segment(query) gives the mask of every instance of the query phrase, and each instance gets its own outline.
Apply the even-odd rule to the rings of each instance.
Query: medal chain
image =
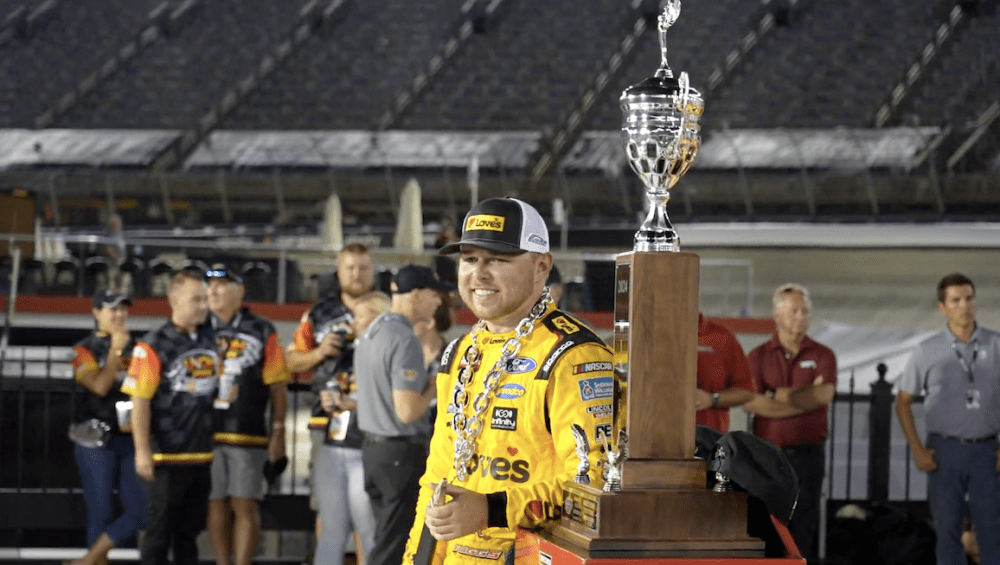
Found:
[[[464,481],[472,471],[476,442],[484,427],[484,416],[510,360],[514,358],[520,349],[522,340],[531,334],[535,325],[544,315],[551,299],[548,287],[545,287],[540,299],[532,308],[530,314],[518,323],[515,335],[503,344],[500,357],[483,379],[483,391],[476,395],[472,401],[473,413],[471,417],[466,417],[465,412],[469,399],[468,388],[472,381],[473,375],[482,360],[482,352],[476,344],[485,325],[483,321],[477,322],[472,331],[472,346],[468,348],[464,356],[464,366],[459,373],[453,393],[451,402],[454,412],[452,427],[456,434],[454,462],[456,477],[459,481]]]

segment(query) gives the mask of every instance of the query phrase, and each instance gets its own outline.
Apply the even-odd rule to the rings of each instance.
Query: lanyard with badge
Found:
[[[971,363],[967,362],[959,350],[955,341],[951,343],[952,348],[967,376],[970,386],[967,390],[966,399],[966,408],[970,410],[977,410],[981,408],[980,401],[980,391],[974,387],[975,382],[974,377],[974,368],[979,353],[978,340],[973,340],[973,350],[971,359]]]

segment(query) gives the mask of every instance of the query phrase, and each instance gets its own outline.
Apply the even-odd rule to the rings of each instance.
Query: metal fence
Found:
[[[68,347],[13,346],[6,351],[0,382],[0,503],[0,546],[19,545],[27,531],[82,529],[81,518],[85,514],[79,480],[66,428],[75,420],[83,392],[73,381],[71,362],[72,350]],[[839,394],[830,409],[826,502],[830,510],[850,502],[924,503],[926,496],[926,476],[914,467],[908,446],[892,410],[894,395],[882,364],[879,379],[871,385],[871,391],[855,391],[855,374],[849,376],[849,392]],[[262,502],[262,517],[264,529],[279,532],[311,532],[313,524],[307,501],[311,492],[309,473],[311,441],[306,427],[314,395],[305,384],[293,383],[290,390],[287,447],[290,467]],[[919,433],[923,434],[923,403],[919,396],[914,406]]]
[[[0,486],[0,547],[20,547],[33,532],[80,531],[81,542],[85,509],[72,445],[67,434],[68,426],[75,421],[85,392],[74,381],[71,363],[72,351],[71,347],[11,346],[6,349],[0,380]],[[313,516],[308,506],[311,489],[309,474],[311,444],[306,427],[314,395],[305,384],[294,383],[290,385],[287,445],[289,467],[265,497],[261,507],[262,524],[265,530],[277,532],[313,532]],[[284,551],[279,536],[271,557],[281,557]]]
[[[892,408],[895,400],[892,384],[885,380],[885,364],[879,366],[880,375],[868,391],[856,391],[854,371],[849,374],[849,392],[838,394],[830,409],[830,434],[827,444],[827,499],[833,501],[858,501],[887,502],[892,501],[921,502],[926,500],[926,475],[916,469],[905,437]],[[913,406],[918,433],[924,436],[923,398],[917,396]]]

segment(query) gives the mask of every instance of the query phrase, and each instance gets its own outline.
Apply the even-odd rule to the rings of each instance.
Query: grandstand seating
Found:
[[[484,130],[537,130],[558,121],[560,116],[569,110],[633,24],[636,16],[630,5],[620,0],[596,0],[582,3],[571,0],[552,0],[545,2],[531,2],[527,0],[506,0],[494,20],[486,26],[485,33],[473,35],[464,49],[427,89],[400,125],[403,129]]]
[[[129,224],[316,221],[320,212],[313,204],[336,188],[355,222],[383,222],[393,214],[384,199],[395,191],[392,169],[409,168],[412,161],[374,162],[370,150],[363,163],[336,161],[328,175],[292,159],[286,169],[258,172],[254,150],[215,146],[224,157],[184,168],[187,156],[213,150],[203,137],[219,130],[345,130],[530,131],[532,147],[514,164],[483,164],[482,194],[510,193],[528,172],[539,202],[557,194],[542,176],[569,175],[572,216],[606,216],[612,223],[643,203],[634,176],[606,180],[620,172],[614,158],[590,168],[568,166],[562,154],[588,144],[586,135],[620,128],[620,91],[652,74],[659,64],[655,0],[548,0],[429,0],[417,6],[398,0],[385,0],[376,7],[354,0],[78,0],[0,0],[0,15],[21,9],[0,31],[0,66],[8,79],[0,88],[0,130],[11,138],[22,137],[11,166],[0,165],[0,184],[41,193],[59,188],[60,199],[106,193],[140,199],[127,213]],[[684,3],[680,19],[668,34],[669,61],[675,72],[686,71],[707,99],[701,130],[706,140],[721,128],[867,128],[954,8],[968,14],[894,109],[880,113],[887,125],[952,125],[952,138],[929,145],[911,166],[924,167],[965,158],[961,170],[980,175],[997,159],[995,124],[984,134],[963,128],[997,98],[1000,69],[996,0],[772,1],[718,0]],[[731,216],[773,210],[775,215],[816,217],[846,201],[864,214],[886,211],[878,202],[905,201],[911,194],[879,186],[920,185],[921,209],[942,215],[965,189],[926,187],[924,182],[849,178],[830,170],[758,182],[730,162],[709,183],[697,167],[675,194],[689,216]],[[170,128],[172,137],[140,160],[116,162],[129,172],[91,155],[59,161],[57,155],[108,143],[108,152],[137,150],[100,131],[84,143],[70,134],[30,146],[28,138],[43,132],[2,128]],[[419,173],[427,210],[454,209],[453,174],[421,157]],[[76,225],[97,223],[100,207],[78,199],[53,217]],[[608,61],[643,20],[647,27],[619,66]],[[946,182],[988,194],[996,181],[947,177]],[[623,205],[592,209],[594,193],[620,195]],[[592,106],[581,97],[602,75],[610,78]],[[437,60],[444,61],[421,90],[414,83]],[[440,57],[459,29],[464,40],[451,57]],[[463,168],[471,142],[462,140],[463,157],[449,160],[444,167]],[[836,191],[822,189],[824,173],[839,185]],[[229,176],[221,196],[213,173]],[[955,152],[968,139],[982,150]],[[808,193],[819,190],[830,206]]]
[[[198,120],[213,109],[225,93],[255,68],[274,45],[288,34],[306,0],[207,0],[194,3],[188,23],[152,44],[56,122],[56,127],[85,128],[119,128],[186,129],[195,127]]]
[[[876,111],[912,58],[944,18],[939,0],[847,0],[840,2],[815,2],[785,26],[779,28],[720,92],[706,103],[705,128],[717,128],[724,124],[734,128],[751,127],[870,127]]]
[[[439,0],[416,5],[405,0],[387,0],[379,3],[349,2],[347,13],[339,21],[328,23],[324,29],[310,37],[302,47],[256,89],[225,123],[227,129],[369,129],[381,113],[393,103],[395,95],[406,89],[420,70],[441,48],[459,17],[463,0]]]
[[[72,90],[81,79],[98,69],[105,60],[137,31],[151,9],[162,0],[74,0],[70,2],[54,2],[53,16],[26,36],[16,36],[2,47],[3,55],[0,59],[0,76],[5,77],[0,86],[0,127],[34,127],[33,119],[56,102],[59,97]],[[9,3],[0,6],[0,14],[7,15]],[[33,9],[40,2],[26,3]]]
[[[968,27],[949,52],[913,101],[913,117],[923,123],[940,124],[949,123],[962,127],[963,123],[974,119],[993,101],[1000,100],[1000,10],[992,14],[981,14],[972,16]]]
[[[747,31],[755,26],[762,12],[758,3],[741,0],[716,0],[711,2],[684,2],[682,6],[680,18],[667,34],[668,62],[676,77],[682,72],[688,72],[693,87],[705,93],[709,75],[729,51],[737,46]],[[656,21],[651,21],[642,37],[633,57],[606,92],[607,98],[603,103],[598,104],[588,120],[588,129],[616,130],[621,127],[622,117],[618,101],[622,92],[629,86],[653,75],[660,65],[661,56]]]

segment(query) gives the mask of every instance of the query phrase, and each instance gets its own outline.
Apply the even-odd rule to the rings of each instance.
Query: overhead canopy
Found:
[[[821,130],[817,129],[755,129],[716,131],[708,134],[692,167],[696,169],[733,169],[737,168],[786,169],[812,168],[825,169],[910,168],[917,157],[940,131],[937,127],[916,128],[846,129]]]
[[[467,167],[474,156],[478,156],[480,167],[524,168],[531,154],[536,151],[541,135],[537,132],[467,132],[399,131],[378,132],[362,131],[216,131],[187,159],[186,166],[258,167],[340,167],[351,168],[388,167],[420,168]]]
[[[475,157],[482,168],[525,168],[539,148],[543,138],[538,131],[498,132],[403,131],[374,132],[359,131],[215,131],[186,160],[185,167],[218,167],[233,169],[248,167],[370,168],[377,167],[440,169],[444,167],[467,168]],[[858,169],[888,167],[909,168],[940,132],[937,127],[907,128],[814,130],[806,129],[760,129],[703,132],[704,139],[693,168],[697,170],[772,169]],[[140,167],[148,165],[182,134],[178,131],[148,130],[0,130],[0,168],[33,166]],[[562,168],[571,172],[617,174],[625,165],[620,131],[593,131],[584,133],[563,159]]]
[[[10,167],[57,166],[99,167],[104,166],[131,167],[143,167],[148,165],[177,139],[181,132],[164,130],[94,130],[54,129],[34,130],[8,129],[0,131],[0,170]]]

